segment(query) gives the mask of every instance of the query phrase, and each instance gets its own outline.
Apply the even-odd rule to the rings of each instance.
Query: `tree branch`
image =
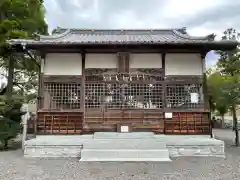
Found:
[[[40,65],[32,55],[28,50],[25,50],[25,51],[30,58],[38,67],[39,69],[40,67]]]

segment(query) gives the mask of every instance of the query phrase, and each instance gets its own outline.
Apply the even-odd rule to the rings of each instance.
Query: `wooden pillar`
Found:
[[[118,60],[118,72],[121,73],[129,73],[129,60],[130,56],[128,52],[120,52],[117,54]]]
[[[44,73],[45,57],[45,53],[41,52],[39,59],[40,57],[40,68],[38,74],[38,88],[37,105],[37,109],[36,116],[34,124],[34,131],[36,135],[38,130],[38,129],[37,125],[38,127],[38,110],[44,108]]]
[[[85,59],[86,55],[85,52],[83,52],[81,53],[82,61],[82,67],[81,72],[82,70],[81,85],[81,109],[83,113],[82,114],[82,123],[84,128],[85,124]]]
[[[205,59],[207,52],[205,52],[201,53],[201,55],[202,68],[203,74],[203,88],[204,104],[204,110],[206,111],[210,111],[208,112],[206,117],[208,118],[209,123],[210,131],[209,133],[212,138],[212,133],[211,118],[210,106],[209,101],[207,82],[206,68]],[[203,117],[205,117],[204,115]]]
[[[129,53],[127,52],[119,52],[118,54],[117,52],[118,64],[118,73],[122,74],[129,73]],[[121,107],[124,108],[124,101],[123,103],[124,99],[121,103]],[[124,111],[122,111],[122,116],[124,116]],[[124,75],[120,78],[125,78]],[[122,80],[124,79],[119,79]]]
[[[167,106],[166,97],[166,89],[165,74],[165,61],[166,53],[164,52],[160,55],[162,55],[161,60],[162,58],[162,66],[163,72],[162,71],[163,75],[164,80],[163,78],[163,82],[162,87],[163,85],[162,89],[163,88],[162,98],[163,104],[163,109],[164,109],[168,108],[165,106]]]
[[[165,111],[167,107],[166,96],[166,88],[165,73],[165,66],[166,62],[165,61],[166,53],[164,52],[161,54],[162,64],[163,73],[162,71],[163,78],[162,89],[163,90],[162,95],[162,105],[164,112],[164,117],[165,115]],[[165,135],[165,119],[163,122],[163,132]]]
[[[206,52],[202,53],[201,54],[202,70],[203,72],[203,88],[204,104],[204,109],[206,110],[210,110],[209,100],[207,86],[207,80],[206,69],[205,60]]]
[[[45,53],[41,53],[40,66],[39,82],[39,98],[38,96],[39,102],[39,109],[45,108],[44,107],[44,74],[45,58]]]

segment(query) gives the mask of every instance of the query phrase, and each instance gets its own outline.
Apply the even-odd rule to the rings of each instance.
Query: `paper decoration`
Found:
[[[191,96],[191,103],[198,103],[199,101],[199,94],[197,93],[192,93],[190,94]]]
[[[171,119],[172,117],[172,113],[171,112],[169,113],[165,113],[165,118]]]
[[[121,132],[129,132],[129,127],[127,126],[121,126]]]

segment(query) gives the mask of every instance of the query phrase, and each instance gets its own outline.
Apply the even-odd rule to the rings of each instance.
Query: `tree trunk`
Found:
[[[224,121],[224,114],[222,114],[221,117],[221,128],[224,128],[224,124],[225,126]]]
[[[233,121],[235,133],[235,144],[237,148],[239,145],[239,139],[238,126],[238,122],[236,112],[236,108],[234,104],[232,107]]]
[[[7,83],[7,87],[6,96],[8,102],[12,97],[13,87],[14,69],[14,60],[12,55],[10,55],[8,59],[8,72]]]
[[[8,147],[8,140],[6,138],[4,141],[4,145],[3,149],[7,149]]]

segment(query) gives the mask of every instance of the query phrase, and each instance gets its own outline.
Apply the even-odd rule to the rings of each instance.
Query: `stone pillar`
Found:
[[[27,139],[27,128],[29,127],[27,127],[29,116],[30,118],[28,108],[28,104],[23,104],[21,110],[21,111],[25,113],[26,114],[22,115],[22,123],[23,127],[22,140],[22,150],[24,150],[24,144]]]

